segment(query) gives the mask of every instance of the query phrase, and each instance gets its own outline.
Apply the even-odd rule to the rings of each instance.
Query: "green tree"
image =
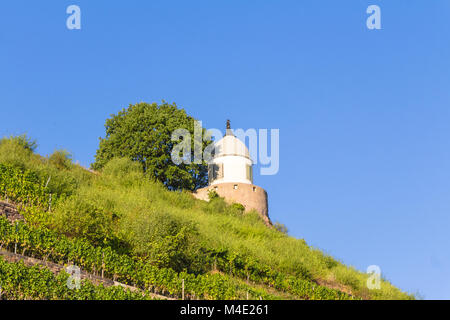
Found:
[[[172,149],[178,143],[171,141],[171,134],[177,129],[185,129],[189,131],[192,137],[194,133],[194,123],[195,119],[187,115],[183,109],[179,109],[176,105],[164,102],[160,105],[143,103],[132,105],[107,119],[105,124],[106,130],[106,138],[100,138],[100,144],[95,157],[95,163],[91,165],[94,170],[100,170],[112,159],[118,157],[122,158],[126,157],[141,164],[144,173],[160,181],[171,190],[179,190],[184,189],[193,190],[207,185],[207,165],[203,160],[201,164],[188,164],[182,163],[178,165],[173,162],[171,158]],[[191,154],[192,160],[194,155],[194,139],[191,139]],[[212,142],[208,140],[201,143],[203,148]],[[202,129],[204,135],[206,129]]]

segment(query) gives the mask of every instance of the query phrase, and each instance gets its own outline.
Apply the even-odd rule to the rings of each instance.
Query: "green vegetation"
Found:
[[[151,295],[139,292],[133,292],[120,286],[108,287],[107,288],[102,285],[97,286],[86,280],[80,283],[80,288],[75,290],[69,289],[67,285],[69,275],[64,272],[56,276],[49,270],[40,266],[28,267],[21,263],[9,263],[0,257],[0,298],[7,300],[145,300],[150,299]]]
[[[183,189],[194,190],[207,185],[207,167],[204,161],[199,165],[193,162],[195,146],[194,139],[190,140],[191,150],[190,159],[192,163],[188,164],[183,163],[179,165],[174,164],[171,159],[171,153],[176,142],[172,142],[172,133],[177,129],[186,129],[193,137],[195,119],[187,115],[183,109],[178,109],[175,104],[171,105],[164,102],[160,105],[141,103],[132,105],[106,120],[105,126],[106,130],[106,137],[100,140],[100,145],[96,155],[96,161],[92,166],[96,171],[104,168],[107,163],[114,158],[127,158],[140,164],[143,172],[150,178],[154,178],[161,182],[168,188],[172,190],[179,190]],[[201,151],[212,141],[208,139],[199,146]],[[206,130],[201,128],[200,134],[202,139]]]
[[[407,299],[414,298],[402,292],[383,279],[379,290],[367,290],[366,285],[368,276],[307,245],[305,241],[287,236],[284,228],[267,228],[256,212],[244,214],[238,205],[227,205],[223,199],[213,196],[210,202],[195,200],[188,191],[169,191],[163,183],[148,178],[139,165],[127,158],[115,158],[104,165],[100,173],[94,174],[72,163],[67,153],[59,152],[57,156],[41,157],[14,139],[2,139],[0,143],[0,195],[22,205],[26,223],[13,224],[0,218],[0,247],[59,263],[72,262],[89,272],[96,273],[104,272],[105,276],[142,289],[180,298],[183,279],[185,284],[185,297],[190,298],[221,299],[240,299],[244,298],[259,299]]]

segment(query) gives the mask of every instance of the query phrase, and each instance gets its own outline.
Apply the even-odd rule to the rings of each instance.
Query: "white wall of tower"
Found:
[[[233,182],[238,183],[253,184],[253,180],[252,175],[248,173],[249,167],[252,171],[252,161],[248,158],[241,156],[236,156],[230,155],[228,156],[224,156],[218,157],[213,160],[213,163],[222,168],[223,172],[221,178],[212,181],[211,184],[212,185],[223,183],[231,183]]]

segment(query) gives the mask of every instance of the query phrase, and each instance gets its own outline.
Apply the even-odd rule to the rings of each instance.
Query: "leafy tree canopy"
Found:
[[[194,123],[195,119],[187,115],[184,109],[180,109],[174,104],[169,104],[163,101],[161,105],[142,103],[132,105],[107,119],[105,124],[106,130],[106,138],[100,138],[100,144],[95,157],[95,163],[91,165],[94,170],[101,170],[112,158],[128,158],[141,164],[143,172],[150,177],[159,180],[171,190],[179,190],[184,189],[193,190],[207,185],[207,166],[204,161],[200,164],[193,163],[189,164],[182,163],[178,165],[173,162],[171,158],[172,149],[178,142],[171,141],[171,136],[174,131],[181,128],[188,130],[191,135],[191,155],[193,160],[194,146]],[[208,140],[202,143],[205,148],[212,141]],[[204,135],[205,129],[201,130]]]

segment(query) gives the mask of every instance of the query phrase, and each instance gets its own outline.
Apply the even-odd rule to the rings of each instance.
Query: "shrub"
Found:
[[[193,264],[197,254],[194,253],[198,248],[193,240],[193,236],[197,234],[197,230],[192,224],[185,222],[166,213],[140,211],[136,213],[123,218],[121,224],[121,234],[124,235],[124,240],[130,243],[133,249],[133,254],[142,258],[159,267],[164,267],[173,269],[177,271],[189,270],[193,269]]]
[[[229,207],[234,210],[240,213],[244,213],[245,209],[245,208],[242,204],[238,203],[234,203]]]
[[[104,245],[114,240],[114,223],[117,217],[114,213],[105,211],[84,199],[78,196],[73,196],[60,203],[53,215],[53,227],[58,231],[70,237],[78,237],[86,239],[95,245]]]
[[[215,199],[220,198],[220,197],[216,191],[214,190],[209,190],[208,193],[208,199],[211,200]]]
[[[33,140],[30,138],[25,134],[18,136],[10,136],[10,137],[6,139],[9,140],[13,141],[25,149],[29,151],[34,152],[35,151],[37,147],[37,143],[36,140]]]
[[[48,159],[49,163],[55,167],[60,170],[66,170],[71,168],[72,164],[72,157],[70,153],[68,151],[64,150],[57,150]]]
[[[287,234],[288,234],[288,229],[284,224],[277,222],[275,222],[273,226],[276,230],[282,233]]]
[[[24,170],[27,166],[33,153],[33,145],[26,145],[26,138],[21,136],[17,137],[4,138],[0,139],[0,163],[11,165],[20,168]]]

